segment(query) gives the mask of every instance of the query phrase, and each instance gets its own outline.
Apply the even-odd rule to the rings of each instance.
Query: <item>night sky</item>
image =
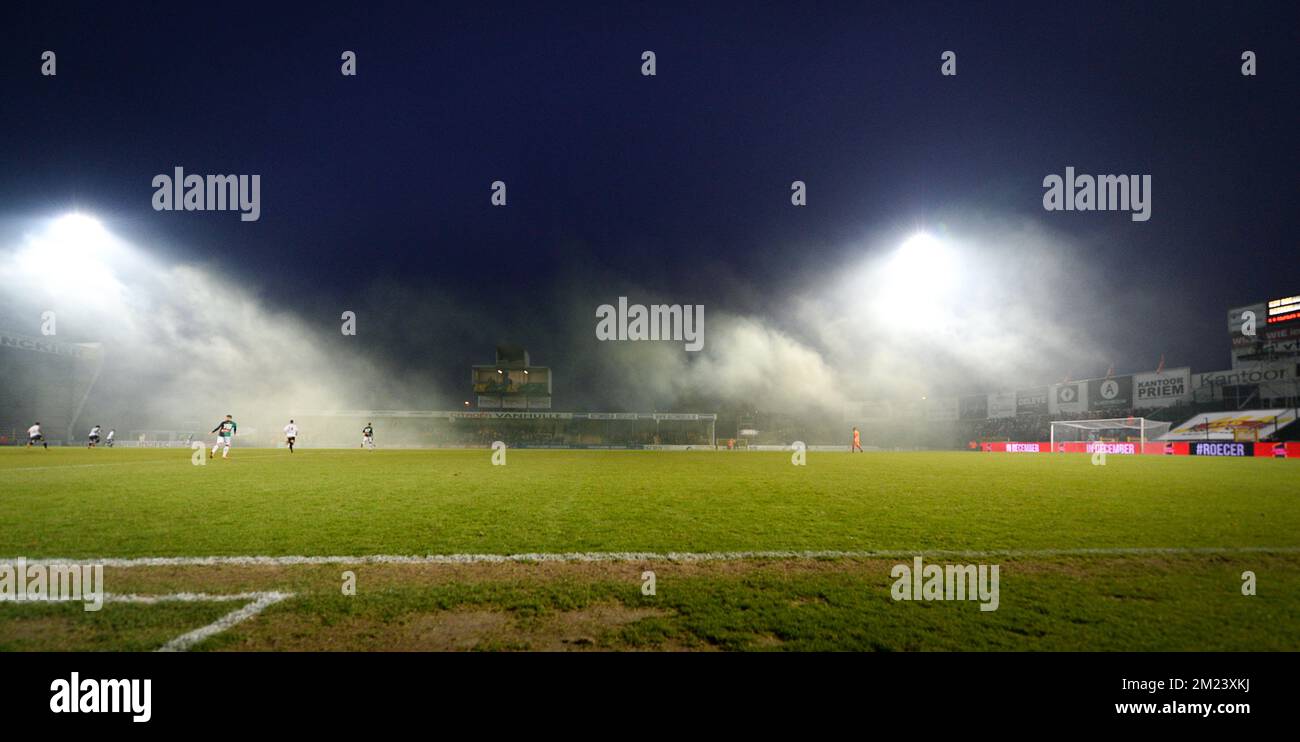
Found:
[[[985,3],[705,4],[393,4],[227,5],[209,11],[175,4],[31,3],[6,9],[0,40],[0,216],[9,226],[79,208],[153,254],[220,272],[268,304],[327,331],[345,308],[360,315],[359,347],[458,395],[468,383],[468,365],[490,361],[497,342],[517,342],[556,372],[557,409],[613,404],[600,396],[600,371],[577,351],[591,339],[593,309],[629,288],[647,299],[708,305],[710,313],[779,318],[787,295],[835,278],[845,265],[888,246],[883,236],[960,229],[966,222],[1030,223],[1063,237],[1093,273],[1083,290],[1063,283],[1061,293],[1100,309],[1075,317],[1046,302],[1035,308],[1060,323],[1087,322],[1107,351],[1073,377],[1153,369],[1160,355],[1201,372],[1228,367],[1227,308],[1300,291],[1297,245],[1298,4],[1224,3]],[[1149,173],[1153,182],[1151,220],[1134,223],[1127,214],[1044,212],[1042,179],[1069,166],[1088,173]],[[191,173],[260,173],[261,219],[245,223],[232,212],[156,212],[150,179],[177,166]],[[39,75],[41,51],[57,51],[57,77]],[[508,207],[491,206],[489,184],[507,182]],[[808,206],[790,205],[792,180],[808,183]],[[358,76],[340,75],[342,51],[356,51]],[[1257,53],[1258,75],[1241,75],[1241,51]],[[957,76],[939,75],[944,50],[957,53]],[[657,76],[640,75],[643,50],[657,53]]]

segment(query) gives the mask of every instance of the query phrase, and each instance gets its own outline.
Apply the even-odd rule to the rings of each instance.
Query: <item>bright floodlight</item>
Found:
[[[921,292],[938,288],[949,288],[953,275],[952,257],[947,249],[938,239],[926,233],[917,233],[903,243],[888,264],[889,280],[901,285],[904,290]]]
[[[915,321],[914,325],[941,323],[948,319],[952,293],[958,272],[954,254],[950,247],[930,234],[922,232],[909,237],[892,255],[886,258],[872,282],[876,309],[885,316],[898,316],[901,311]]]
[[[53,293],[75,292],[86,293],[116,289],[118,284],[106,262],[113,250],[113,239],[98,221],[84,214],[72,213],[56,219],[41,233],[33,236],[18,256],[18,266],[25,272],[30,283]]]
[[[923,231],[909,237],[893,251],[871,266],[858,288],[871,303],[872,313],[882,321],[911,335],[945,326],[953,315],[959,271],[956,249],[947,242]],[[905,316],[906,322],[896,321]]]
[[[51,225],[50,232],[53,241],[63,246],[75,249],[92,249],[103,246],[107,241],[108,236],[102,225],[92,217],[79,213],[72,213],[59,218]]]

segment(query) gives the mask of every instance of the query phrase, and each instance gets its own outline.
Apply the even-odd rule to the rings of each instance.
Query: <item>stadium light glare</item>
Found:
[[[73,212],[56,219],[50,227],[50,236],[59,243],[68,245],[77,246],[87,249],[94,249],[106,245],[108,241],[108,234],[99,221],[87,215],[77,212]]]
[[[18,255],[18,264],[31,280],[53,292],[91,293],[116,290],[120,285],[106,261],[114,252],[114,240],[99,221],[87,215],[74,212],[55,219],[42,233],[29,239],[28,244]]]
[[[937,239],[927,233],[917,233],[905,241],[896,252],[890,261],[887,269],[892,279],[906,285],[910,290],[949,285],[953,276],[953,258],[947,247]]]
[[[950,298],[958,275],[956,255],[948,244],[925,232],[920,232],[909,237],[881,265],[875,277],[876,310],[883,315],[896,316],[902,307],[920,325],[933,325],[941,323],[950,318]]]

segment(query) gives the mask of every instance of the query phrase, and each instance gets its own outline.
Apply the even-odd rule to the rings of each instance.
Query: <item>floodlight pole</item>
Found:
[[[96,362],[90,382],[81,398],[78,402],[68,426],[68,442],[72,443],[75,439],[75,427],[87,401],[101,373],[104,361],[101,343],[85,344],[96,347]]]

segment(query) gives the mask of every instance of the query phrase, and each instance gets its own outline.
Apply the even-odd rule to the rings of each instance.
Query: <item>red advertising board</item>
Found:
[[[1248,442],[1235,443],[1219,441],[1174,441],[1170,442],[1129,443],[1065,442],[1056,444],[1056,452],[1089,454],[1100,451],[1110,454],[1120,454],[1224,456],[1243,456],[1259,458],[1300,458],[1300,442],[1275,443],[1271,442],[1252,443]],[[1026,453],[1052,453],[1052,445],[1048,442],[983,442],[980,449],[987,452]]]

